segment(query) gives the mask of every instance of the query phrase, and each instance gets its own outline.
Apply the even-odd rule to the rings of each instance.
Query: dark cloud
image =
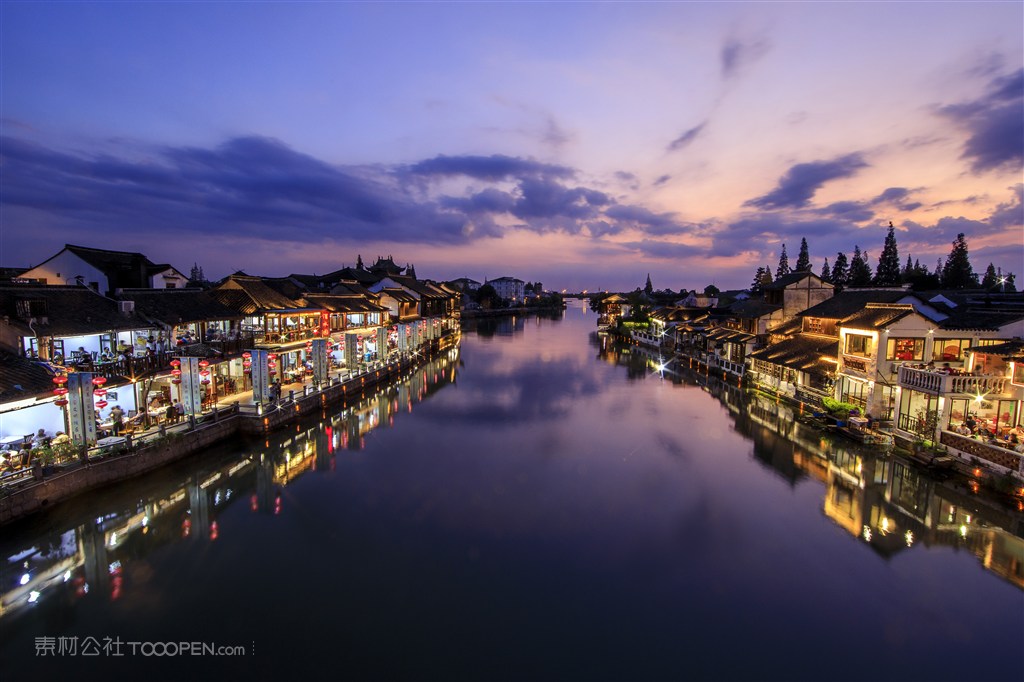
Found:
[[[659,176],[653,183],[654,186],[661,186],[665,184],[671,180],[671,175],[666,175]]]
[[[602,192],[580,187],[568,188],[556,181],[544,178],[525,178],[520,181],[519,188],[521,195],[512,210],[514,215],[524,220],[566,218],[578,221],[588,220],[598,217],[600,209],[613,203],[612,199]]]
[[[674,213],[655,213],[643,207],[619,204],[608,208],[605,212],[606,216],[615,220],[618,224],[628,226],[650,235],[673,235],[686,233],[692,231],[677,220]]]
[[[870,201],[870,205],[875,206],[882,204],[893,206],[903,211],[912,211],[922,206],[921,202],[913,201],[908,201],[912,191],[903,187],[892,187],[887,189]]]
[[[727,257],[758,250],[765,254],[772,253],[780,242],[791,245],[787,248],[792,262],[796,255],[801,238],[807,238],[812,251],[812,263],[814,253],[830,254],[833,243],[850,241],[852,233],[860,228],[852,221],[828,217],[802,218],[771,213],[744,217],[718,228],[711,234],[712,244],[707,255]],[[853,245],[845,245],[842,250],[850,249]]]
[[[866,222],[874,218],[875,212],[862,202],[852,201],[840,201],[831,204],[822,208],[820,213],[842,219],[857,223]]]
[[[868,166],[859,153],[853,153],[828,161],[818,161],[793,165],[780,180],[777,188],[762,196],[748,201],[743,205],[766,209],[785,208],[798,208],[806,206],[819,188],[829,181],[852,176],[861,169]]]
[[[728,37],[724,43],[720,52],[721,69],[723,78],[727,80],[736,76],[748,65],[763,57],[770,50],[770,44],[765,40],[759,39],[744,41],[736,37]]]
[[[977,174],[993,170],[1020,170],[1024,162],[1024,68],[1011,74],[999,76],[990,81],[987,93],[973,101],[943,106],[938,109],[940,114],[950,119],[969,133],[961,157],[970,161],[972,170]]]
[[[700,134],[708,122],[705,121],[698,125],[685,131],[668,145],[667,151],[671,152],[683,149],[692,143]]]
[[[1011,201],[999,204],[990,217],[988,222],[994,227],[1001,228],[1014,227],[1019,228],[1024,227],[1024,184],[1018,184],[1013,187],[1014,196]]]
[[[441,155],[430,159],[421,161],[406,168],[405,173],[421,176],[464,176],[486,181],[498,181],[516,177],[537,176],[568,178],[575,176],[575,171],[570,168],[502,155],[480,156],[449,156]]]

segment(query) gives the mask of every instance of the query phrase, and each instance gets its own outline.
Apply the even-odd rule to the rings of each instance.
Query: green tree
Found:
[[[1014,273],[1008,273],[1005,276],[1005,282],[1002,283],[1002,290],[1008,293],[1014,293],[1017,291],[1015,285],[1015,277]]]
[[[847,256],[842,252],[838,252],[837,256],[832,268],[831,278],[831,282],[836,288],[841,289],[848,285],[849,269]]]
[[[644,288],[644,292],[649,296],[653,293],[653,287],[651,279],[649,273],[648,273],[646,281]]]
[[[799,252],[794,271],[797,272],[805,272],[811,269],[808,246],[806,238],[802,238]]]
[[[941,274],[942,287],[952,289],[959,289],[974,288],[978,286],[978,279],[970,263],[969,258],[968,248],[964,233],[959,233],[952,244],[952,249],[943,266]]]
[[[831,271],[828,260],[829,259],[825,258],[821,269],[820,278],[825,282],[831,282]]]
[[[704,293],[706,296],[713,297],[719,295],[720,291],[715,285],[710,284],[704,288]]]
[[[901,282],[901,275],[898,251],[893,224],[890,221],[887,234],[874,277],[873,283],[879,286],[898,286]]]
[[[788,257],[785,244],[783,242],[778,265],[775,274],[775,278],[776,280],[790,273],[791,271],[788,260]]]
[[[914,268],[915,267],[913,263],[910,255],[908,254],[906,262],[901,272],[901,282],[905,283],[909,282],[915,271]]]
[[[872,275],[868,262],[867,254],[860,251],[859,246],[855,245],[854,254],[850,262],[848,281],[849,286],[866,286],[871,284]]]
[[[475,301],[485,308],[497,308],[502,307],[503,300],[498,295],[493,285],[486,283],[477,289],[474,295]]]
[[[760,292],[762,289],[765,272],[765,268],[761,266],[758,266],[750,287],[751,292]]]
[[[990,262],[981,281],[981,287],[987,291],[996,287],[1000,282],[999,276],[993,263]]]

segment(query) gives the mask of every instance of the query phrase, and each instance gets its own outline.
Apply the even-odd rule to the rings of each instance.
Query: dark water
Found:
[[[1010,502],[975,492],[968,481],[930,479],[901,459],[834,441],[799,423],[788,409],[701,374],[659,375],[641,350],[617,351],[593,333],[595,317],[574,304],[561,319],[520,318],[481,322],[464,335],[460,354],[442,357],[398,386],[265,441],[232,444],[146,478],[77,500],[41,517],[1,530],[3,611],[0,615],[0,678],[25,679],[215,679],[1024,680],[1024,515]],[[241,647],[236,656],[183,654],[178,642]]]

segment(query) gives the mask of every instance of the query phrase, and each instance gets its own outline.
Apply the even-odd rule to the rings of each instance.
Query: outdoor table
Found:
[[[115,436],[110,436],[98,440],[96,445],[105,451],[111,449],[116,446],[125,443],[126,441],[125,437]]]
[[[22,443],[31,437],[31,435],[18,436],[12,435],[0,439],[0,445],[6,445],[16,443]]]

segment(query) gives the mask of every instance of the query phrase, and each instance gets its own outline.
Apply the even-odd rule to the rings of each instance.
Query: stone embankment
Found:
[[[290,392],[275,405],[265,411],[254,405],[234,405],[205,414],[194,422],[169,428],[106,450],[94,449],[84,454],[80,461],[51,470],[37,469],[32,477],[18,483],[5,485],[0,491],[0,525],[22,518],[91,490],[128,480],[204,450],[229,438],[244,435],[262,435],[279,429],[360,394],[367,388],[400,377],[404,372],[425,362],[439,352],[457,343],[457,337],[449,336],[432,343],[429,349],[412,357],[390,362],[342,381],[335,381],[321,389]]]

